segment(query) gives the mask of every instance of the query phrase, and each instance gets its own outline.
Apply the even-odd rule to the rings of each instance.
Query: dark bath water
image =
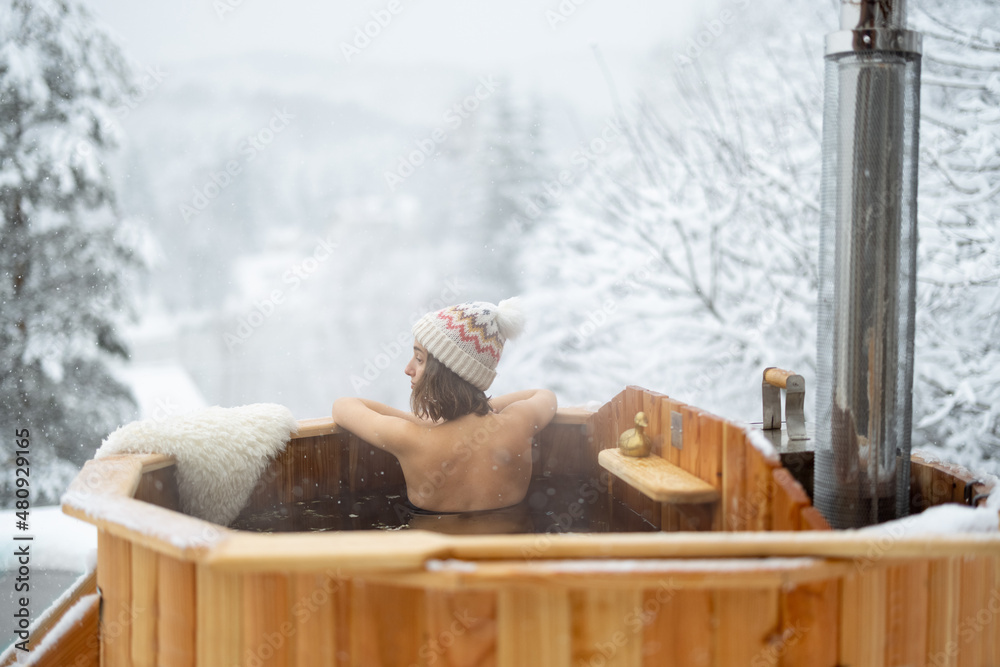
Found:
[[[658,530],[623,504],[608,496],[605,479],[584,480],[567,477],[534,478],[524,501],[516,506],[499,510],[449,515],[416,515],[407,508],[403,491],[386,495],[342,496],[299,502],[251,514],[241,514],[230,526],[235,529],[263,532],[426,529],[440,532],[464,534],[599,532],[645,532]]]

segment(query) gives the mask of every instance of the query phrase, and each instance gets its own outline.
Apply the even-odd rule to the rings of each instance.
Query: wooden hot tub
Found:
[[[550,510],[551,533],[455,535],[418,529],[259,533],[222,527],[179,513],[172,458],[154,455],[119,456],[88,462],[65,497],[64,512],[99,526],[97,581],[102,606],[99,635],[100,664],[223,667],[234,665],[503,665],[507,666],[656,665],[1000,665],[1000,533],[920,535],[905,522],[882,531],[831,531],[791,471],[742,426],[650,391],[629,387],[595,413],[566,409],[536,438],[529,502],[545,505],[549,480],[571,476],[579,481],[579,498]],[[242,517],[336,497],[351,498],[361,492],[398,496],[403,482],[398,463],[390,456],[321,419],[300,422],[300,432],[264,474]],[[912,500],[914,512],[988,491],[964,474],[913,459]],[[600,452],[613,447],[638,410],[646,411],[659,463],[607,472]],[[694,492],[670,480],[655,488],[661,472],[680,469]],[[574,532],[574,523],[589,512],[588,529],[604,521],[609,532]],[[593,509],[610,498],[631,510]]]

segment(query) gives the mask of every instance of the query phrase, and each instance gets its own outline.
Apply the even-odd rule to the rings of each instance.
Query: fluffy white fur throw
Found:
[[[123,453],[161,453],[175,456],[177,462],[177,479],[182,509],[185,513],[226,526],[240,513],[269,460],[283,448],[292,433],[297,432],[297,422],[285,406],[264,403],[231,408],[211,407],[188,414],[160,420],[141,420],[123,426],[107,436],[94,458]]]

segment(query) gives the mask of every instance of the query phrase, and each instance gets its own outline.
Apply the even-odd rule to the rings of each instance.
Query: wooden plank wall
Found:
[[[910,509],[911,513],[918,513],[932,506],[949,502],[967,504],[967,496],[970,500],[978,496],[983,496],[991,489],[985,483],[963,468],[945,463],[926,461],[918,456],[912,456],[911,461],[911,496]],[[979,505],[985,503],[985,498],[981,498]]]
[[[348,433],[336,433],[324,435],[292,439],[285,449],[265,468],[243,512],[251,513],[301,501],[309,501],[352,493],[361,488],[367,491],[398,491],[405,487],[402,471],[396,458]]]
[[[755,584],[750,575],[742,587],[702,588],[677,585],[668,577],[654,587],[633,585],[625,576],[619,586],[555,585],[535,579],[472,590],[438,589],[371,581],[333,571],[310,573],[227,573],[159,557],[154,576],[132,547],[130,566],[120,567],[102,586],[106,614],[102,622],[102,664],[183,666],[234,664],[270,666],[371,665],[613,665],[639,667],[668,664],[701,665],[874,665],[962,666],[1000,664],[1000,556],[899,561],[859,560],[854,572],[843,578],[779,586]],[[127,557],[121,546],[101,541],[115,559]],[[122,606],[123,595],[134,595],[131,605]],[[155,589],[141,581],[159,582]]]
[[[587,453],[595,458],[600,449],[616,447],[619,434],[633,425],[634,414],[644,411],[650,423],[645,432],[653,439],[653,452],[696,476],[720,490],[723,499],[714,510],[701,506],[679,506],[656,503],[614,477],[610,483],[610,493],[648,521],[662,530],[716,530],[739,531],[782,530],[829,530],[828,524],[814,508],[802,487],[778,461],[765,455],[751,443],[744,427],[661,394],[630,385],[591,417],[591,441]],[[683,425],[682,449],[671,445],[671,413],[680,413]]]

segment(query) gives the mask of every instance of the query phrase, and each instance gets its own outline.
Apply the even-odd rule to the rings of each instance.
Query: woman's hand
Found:
[[[377,402],[364,399],[345,397],[336,400],[332,407],[333,422],[369,443],[397,455],[411,447],[417,440],[416,425],[425,423],[411,414],[403,412]]]

